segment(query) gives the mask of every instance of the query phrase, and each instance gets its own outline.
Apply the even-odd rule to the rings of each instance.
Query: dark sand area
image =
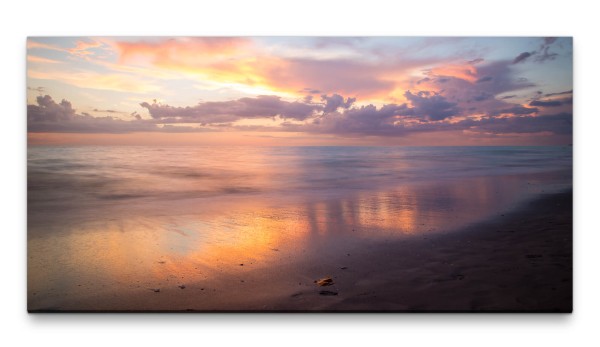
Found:
[[[66,297],[54,306],[29,307],[31,312],[124,312],[204,312],[208,311],[241,312],[321,311],[332,312],[386,311],[405,312],[572,312],[572,192],[544,196],[517,207],[514,211],[468,227],[462,230],[406,237],[400,240],[370,241],[343,252],[328,253],[321,250],[300,259],[288,259],[285,246],[272,252],[282,260],[272,267],[253,268],[253,264],[239,264],[223,269],[221,274],[198,283],[185,283],[182,288],[183,279],[166,282],[161,288],[137,288],[116,292],[107,291],[90,296]],[[319,286],[313,281],[331,276],[329,285]]]
[[[329,311],[375,311],[460,312],[464,311],[539,312],[572,312],[572,193],[568,192],[544,197],[524,205],[516,211],[456,232],[379,245],[348,256],[347,269],[333,277],[334,285],[321,288],[337,292],[336,301],[318,308]],[[311,298],[299,295],[292,306],[289,302],[282,306],[287,308],[298,309],[311,307]]]

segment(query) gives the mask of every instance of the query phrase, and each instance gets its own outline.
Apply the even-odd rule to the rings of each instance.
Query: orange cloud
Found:
[[[249,39],[233,37],[212,37],[208,38],[180,38],[154,42],[115,42],[120,55],[120,62],[125,63],[133,61],[137,58],[151,58],[151,62],[159,66],[181,65],[193,65],[209,57],[212,58],[226,56],[230,57],[243,51],[244,47],[248,47]]]
[[[451,77],[462,79],[468,81],[472,83],[476,82],[478,78],[477,75],[477,70],[475,66],[468,64],[463,65],[447,65],[435,67],[429,70],[428,74],[436,76],[440,76]]]
[[[370,99],[389,100],[398,95],[396,91],[401,83],[403,87],[408,83],[405,76],[407,71],[424,63],[415,61],[389,62],[371,62],[342,59],[295,58],[283,57],[264,51],[253,45],[251,40],[246,38],[180,38],[151,42],[118,42],[114,44],[119,53],[119,63],[124,66],[128,65],[149,66],[171,72],[176,71],[191,76],[195,76],[220,84],[245,86],[246,91],[254,89],[264,92],[281,93],[298,96],[306,94],[305,89],[317,90],[316,94],[325,93],[339,93],[350,96],[356,96],[363,100]]]
[[[39,70],[29,68],[27,72],[28,77],[32,78],[48,80],[56,80],[68,84],[83,88],[128,92],[143,93],[155,91],[160,89],[156,86],[131,76],[120,74],[112,74],[92,72],[91,71],[83,72],[67,72]]]
[[[27,60],[28,62],[37,63],[41,63],[56,64],[61,62],[56,60],[41,57],[37,56],[29,55],[27,56]]]
[[[63,48],[48,44],[38,42],[31,39],[28,39],[27,44],[27,48],[28,50],[33,49],[43,49],[59,51],[66,51]]]
[[[67,50],[70,54],[81,56],[91,55],[93,54],[89,49],[100,47],[102,46],[102,43],[97,41],[78,41],[75,47]]]

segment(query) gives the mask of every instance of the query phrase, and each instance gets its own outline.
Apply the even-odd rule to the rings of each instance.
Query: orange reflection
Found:
[[[212,208],[203,209],[205,201],[196,202],[188,209],[202,212],[177,214],[172,211],[143,217],[133,210],[132,215],[118,216],[110,220],[81,223],[53,235],[29,239],[28,245],[29,261],[28,265],[29,295],[42,305],[50,297],[73,298],[125,291],[140,290],[195,283],[222,278],[235,278],[256,269],[268,269],[286,264],[291,266],[300,260],[306,260],[304,250],[313,250],[328,244],[327,252],[342,252],[334,246],[339,243],[360,245],[364,242],[426,232],[454,229],[502,208],[502,202],[511,201],[522,188],[516,179],[507,176],[470,179],[460,183],[419,186],[398,186],[393,189],[362,191],[342,197],[318,201],[273,201],[258,196],[230,201]],[[318,262],[319,251],[310,254],[311,261]]]

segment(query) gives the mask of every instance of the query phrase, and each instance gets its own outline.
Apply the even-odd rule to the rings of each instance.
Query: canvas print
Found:
[[[36,312],[572,312],[572,240],[573,46],[571,37],[31,37],[27,39],[27,309]]]

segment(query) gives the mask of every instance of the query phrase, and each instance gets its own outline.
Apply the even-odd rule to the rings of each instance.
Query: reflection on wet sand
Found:
[[[288,275],[307,276],[295,263],[309,259],[317,263],[328,257],[343,254],[348,250],[374,240],[391,239],[420,233],[449,231],[511,208],[515,204],[548,188],[540,176],[512,175],[446,181],[434,184],[399,185],[385,190],[352,192],[335,198],[313,199],[307,198],[276,200],[254,196],[219,203],[219,209],[202,208],[206,201],[195,199],[177,202],[187,206],[184,213],[178,213],[176,208],[159,213],[140,210],[125,217],[89,221],[71,226],[44,236],[40,225],[31,225],[31,236],[28,245],[29,304],[31,309],[58,308],[72,309],[89,298],[111,298],[133,293],[149,295],[159,288],[208,283],[235,278],[235,285],[227,284],[227,290],[232,290],[244,271],[258,271],[284,267],[300,273]]]

